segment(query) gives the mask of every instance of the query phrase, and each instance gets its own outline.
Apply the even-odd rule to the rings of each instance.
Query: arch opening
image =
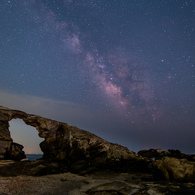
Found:
[[[35,155],[39,154],[37,158],[41,158],[43,154],[43,153],[40,148],[39,144],[43,141],[44,141],[44,138],[40,138],[38,135],[38,132],[35,127],[29,126],[31,125],[26,125],[22,119],[11,119],[13,120],[9,121],[9,126],[10,135],[13,140],[13,142],[20,144],[24,146],[23,150],[28,158],[30,157],[31,158],[34,160],[30,155]],[[34,158],[36,158],[35,156]]]

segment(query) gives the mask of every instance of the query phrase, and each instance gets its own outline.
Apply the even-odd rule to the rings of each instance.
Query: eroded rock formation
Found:
[[[195,155],[189,155],[185,154],[178,150],[169,149],[168,151],[164,151],[161,149],[151,149],[149,150],[143,150],[138,152],[138,154],[149,159],[152,159],[153,162],[150,163],[151,168],[152,166],[152,171],[155,179],[177,180],[190,181],[195,181]]]
[[[185,154],[178,150],[169,149],[168,151],[164,151],[161,149],[151,149],[147,150],[142,150],[138,152],[138,154],[144,157],[155,160],[159,160],[166,156],[168,157],[172,157],[180,159],[184,159],[184,158],[190,161],[194,161],[195,163],[195,155],[189,155]]]
[[[194,155],[187,155],[182,153],[178,150],[171,150],[165,151],[158,149],[142,150],[137,154],[131,151],[127,148],[117,144],[110,143],[95,135],[87,131],[82,130],[76,127],[64,123],[19,111],[10,109],[0,106],[0,159],[6,159],[19,160],[25,157],[23,150],[22,152],[23,147],[19,144],[14,143],[10,136],[9,127],[9,120],[20,118],[27,124],[36,128],[40,137],[45,139],[40,145],[40,147],[43,152],[43,159],[32,162],[28,161],[15,162],[4,166],[4,169],[0,169],[0,175],[14,176],[23,174],[28,175],[41,175],[59,173],[70,171],[71,172],[83,175],[100,171],[109,170],[117,172],[136,173],[144,173],[153,174],[152,178],[159,179],[195,181],[195,168]],[[94,188],[95,190],[99,190],[99,188]],[[91,190],[89,193],[93,193]]]
[[[11,142],[9,149],[8,147],[4,156],[5,159],[11,159],[17,161],[21,160],[22,159],[26,158],[25,154],[23,150],[24,147],[21,145],[17,143],[12,142],[12,144]]]
[[[43,152],[43,158],[47,160],[52,161],[63,162],[70,165],[73,172],[78,172],[80,167],[87,167],[91,169],[98,168],[109,168],[117,170],[133,170],[146,171],[149,162],[146,158],[142,157],[126,148],[117,144],[110,143],[95,135],[87,131],[85,131],[73,126],[69,126],[68,124],[64,123],[41,117],[36,115],[28,114],[24,112],[10,109],[0,106],[0,126],[1,130],[0,134],[1,138],[0,142],[1,146],[0,155],[4,158],[11,146],[12,142],[9,131],[8,126],[8,122],[13,119],[19,118],[23,120],[26,124],[35,127],[38,131],[38,135],[42,138],[46,138],[40,145],[41,149]]]
[[[180,159],[164,156],[161,160],[157,160],[153,163],[156,170],[155,171],[155,175],[157,178],[158,179],[177,180],[181,180],[194,181],[195,179],[195,163],[184,158],[185,159]]]
[[[9,125],[8,120],[9,122],[8,116],[5,115],[0,112],[0,159],[4,158],[7,151],[10,147],[13,140],[11,139],[9,129]]]

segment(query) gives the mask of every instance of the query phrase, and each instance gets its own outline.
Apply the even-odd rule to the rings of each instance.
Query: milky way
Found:
[[[2,45],[0,62],[2,67],[0,74],[2,84],[0,89],[10,93],[46,99],[52,109],[64,109],[62,101],[73,106],[74,114],[77,105],[77,113],[82,113],[81,109],[85,110],[85,120],[90,119],[91,126],[83,122],[83,127],[96,133],[101,136],[106,136],[110,141],[123,142],[130,147],[133,146],[125,139],[132,137],[131,142],[146,147],[181,147],[192,152],[187,143],[191,143],[192,132],[195,127],[194,121],[195,95],[194,85],[195,81],[195,41],[194,30],[195,4],[192,0],[184,1],[168,1],[164,0],[160,2],[148,1],[98,1],[83,1],[71,0],[59,1],[39,0],[20,1],[12,0],[8,1],[4,0],[1,3],[1,23],[2,35],[0,40]],[[78,115],[70,119],[77,124]],[[186,142],[182,140],[184,131]],[[56,119],[61,118],[56,113]]]
[[[99,50],[94,46],[95,42],[91,44],[89,48],[87,48],[88,43],[86,44],[90,38],[85,38],[79,27],[64,20],[62,21],[58,21],[56,15],[52,10],[41,4],[41,9],[37,8],[36,13],[36,17],[34,14],[34,20],[39,23],[45,32],[41,33],[51,33],[61,45],[61,47],[65,56],[71,52],[80,61],[78,68],[84,76],[88,77],[87,82],[91,82],[95,85],[97,93],[101,94],[102,101],[105,100],[105,105],[108,105],[117,112],[119,112],[126,116],[133,121],[136,115],[142,116],[146,114],[153,118],[155,117],[157,111],[154,107],[154,98],[150,79],[146,68],[143,63],[130,53],[129,53],[124,49],[115,47],[111,50],[106,51],[106,54],[100,54]],[[34,6],[38,6],[34,1],[30,6],[30,10]]]

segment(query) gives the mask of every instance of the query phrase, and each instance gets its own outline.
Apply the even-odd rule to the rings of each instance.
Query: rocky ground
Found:
[[[67,124],[27,113],[18,110],[14,110],[0,106],[0,195],[22,195],[26,194],[47,195],[59,194],[70,195],[137,195],[141,194],[150,195],[156,195],[161,194],[170,195],[195,194],[195,155],[187,155],[178,150],[171,150],[165,151],[158,149],[143,150],[137,153],[129,150],[129,149],[118,144],[111,143],[89,132]],[[9,130],[9,121],[15,118],[20,118],[28,125],[35,126],[40,136],[45,140],[39,145],[43,153],[43,158],[35,161],[29,161],[25,156],[22,145],[12,141]]]
[[[162,181],[157,182],[153,181],[150,181],[150,176],[146,175],[136,175],[125,173],[116,174],[112,173],[101,173],[92,175],[80,176],[70,173],[65,173],[61,174],[49,175],[39,177],[27,176],[5,177],[0,177],[0,194],[3,195],[35,195],[33,194],[40,195],[54,195],[58,194],[67,195],[87,195],[85,194],[94,195],[137,195],[141,194],[150,195],[158,195],[164,194],[169,195],[182,194],[186,194],[190,195],[195,194],[195,187],[193,183],[164,182]]]
[[[0,163],[1,176],[0,177],[0,195],[36,195],[54,195],[58,194],[67,195],[129,195],[137,195],[141,194],[148,195],[179,195],[186,194],[190,195],[195,194],[195,184],[191,182],[167,181],[160,180],[156,182],[151,174],[135,173],[137,174],[129,173],[118,173],[111,171],[107,170],[95,172],[88,174],[82,176],[68,172],[64,173],[47,175],[39,176],[33,176],[17,175],[16,172],[12,172],[14,176],[6,175],[8,176],[3,176],[2,170],[6,171],[8,166],[14,166],[16,162],[9,160],[1,160]]]

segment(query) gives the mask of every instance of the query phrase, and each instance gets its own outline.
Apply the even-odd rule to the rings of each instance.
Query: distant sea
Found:
[[[36,160],[40,158],[42,158],[43,154],[26,154],[26,158],[27,158],[31,161]]]

